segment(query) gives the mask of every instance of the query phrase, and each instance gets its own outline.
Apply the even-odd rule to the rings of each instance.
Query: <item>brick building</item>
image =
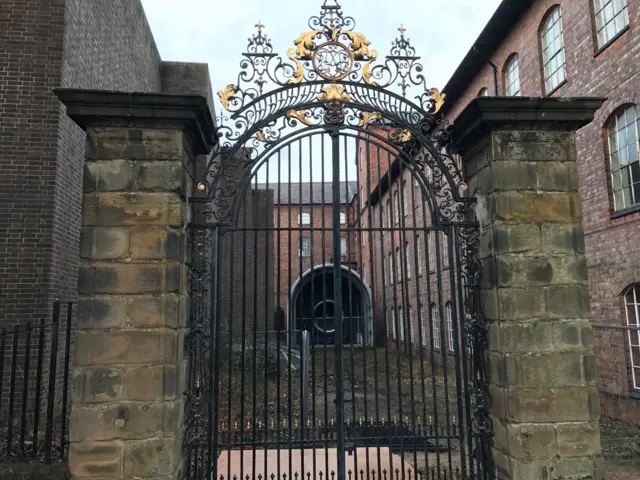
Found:
[[[585,97],[590,96],[608,98],[592,123],[577,133],[578,178],[559,178],[555,180],[579,189],[581,199],[592,316],[595,334],[596,362],[603,414],[640,424],[640,331],[616,328],[639,326],[640,272],[640,160],[638,144],[640,125],[640,0],[550,0],[516,1],[504,0],[445,87],[446,99],[445,114],[453,122],[468,103],[478,95]],[[524,182],[529,173],[522,171]]]
[[[139,0],[58,0],[42,2],[15,0],[0,4],[0,157],[0,325],[10,325],[49,317],[53,299],[73,300],[77,294],[77,280],[85,138],[84,132],[70,120],[52,90],[63,87],[135,92],[194,93],[213,99],[207,65],[165,62],[161,59]]]

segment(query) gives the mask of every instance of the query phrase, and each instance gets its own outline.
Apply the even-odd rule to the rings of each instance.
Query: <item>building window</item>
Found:
[[[298,225],[310,225],[311,223],[311,215],[308,213],[302,213],[298,215]]]
[[[340,246],[341,256],[344,257],[347,255],[347,241],[346,237],[341,237],[340,240]]]
[[[505,69],[505,90],[507,96],[520,96],[519,66],[518,68],[518,54],[513,54],[508,60]]]
[[[395,221],[399,223],[399,216],[400,207],[399,202],[398,191],[396,190],[393,194],[393,205]]]
[[[543,21],[541,29],[541,35],[542,57],[544,69],[546,94],[556,89],[565,79],[565,62],[563,38],[562,16],[560,7],[556,5],[547,15]]]
[[[432,327],[432,334],[433,346],[435,349],[439,349],[441,344],[440,341],[440,322],[438,310],[438,306],[434,303],[431,305]]]
[[[311,257],[311,239],[308,237],[301,237],[300,239],[299,252],[300,256],[306,258]]]
[[[393,275],[394,277],[393,270],[393,258],[391,253],[389,253],[389,257],[388,276],[387,274],[388,281],[388,285],[392,285],[393,283]]]
[[[627,0],[595,0],[595,17],[597,41],[598,48],[601,49],[618,34],[629,25],[629,18],[627,4]]]
[[[445,313],[447,321],[448,345],[450,351],[455,351],[454,336],[453,326],[452,307],[451,303],[447,302],[445,306]]]
[[[485,87],[480,90],[478,94],[478,97],[482,97],[489,96],[489,92],[487,88]]]
[[[402,191],[404,207],[404,215],[405,217],[409,215],[410,203],[410,196],[411,198],[410,192],[407,191],[406,186],[406,181],[402,181]]]
[[[346,214],[344,213],[340,213],[340,223],[341,225],[345,225],[347,222],[346,218]]]
[[[435,232],[429,232],[428,234],[429,266],[429,272],[435,272],[437,264],[436,259],[436,251]]]
[[[448,236],[446,233],[442,233],[442,237],[441,244],[442,242],[443,260],[443,266],[445,269],[449,268],[449,251]]]
[[[411,264],[410,260],[409,243],[405,241],[405,253],[406,271],[406,275],[407,279],[411,279]]]
[[[402,279],[402,262],[401,253],[399,248],[400,247],[396,248],[396,279],[399,283]]]
[[[391,205],[391,201],[389,199],[387,202],[387,226],[390,227],[393,225],[393,217]]]
[[[367,265],[363,265],[362,270],[362,278],[365,282],[366,281],[367,275]]]
[[[395,311],[392,310],[392,324],[393,340],[396,340],[397,336],[396,319]]]
[[[425,315],[424,306],[421,305],[419,311],[419,319],[418,319],[421,332],[421,343],[422,347],[426,347],[426,324],[427,320]]]
[[[410,305],[408,308],[408,313],[409,331],[409,335],[408,342],[413,345],[415,339],[414,332],[413,311],[412,307]]]
[[[640,327],[640,283],[631,286],[625,293],[625,304],[627,324],[630,327],[635,328],[635,330],[628,330],[628,335],[630,355],[630,363],[632,380],[634,389],[640,389],[640,330],[636,329]]]
[[[419,235],[417,235],[416,238],[416,258],[418,273],[418,275],[421,275],[423,271],[422,261],[421,244],[421,239]]]
[[[618,110],[607,126],[608,141],[614,203],[614,210],[621,210],[630,206],[640,203],[640,161],[638,144],[640,125],[640,108],[636,105],[629,105]]]
[[[403,316],[403,308],[399,306],[399,316],[400,322],[401,322],[399,326],[400,332],[400,341],[404,343],[405,337],[405,320]]]

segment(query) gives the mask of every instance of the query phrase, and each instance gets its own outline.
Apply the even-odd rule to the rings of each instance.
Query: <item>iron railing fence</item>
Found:
[[[30,323],[0,328],[0,425],[0,462],[20,462],[25,461],[50,463],[67,459],[68,431],[70,362],[74,313],[74,302],[55,302],[51,321],[41,320],[36,323]]]
[[[640,478],[640,390],[638,386],[640,359],[640,325],[621,325],[617,323],[594,323],[593,325],[600,408],[600,428],[601,450],[604,461],[604,480],[628,480]]]

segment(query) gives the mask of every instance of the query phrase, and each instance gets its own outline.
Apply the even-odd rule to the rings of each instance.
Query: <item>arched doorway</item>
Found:
[[[292,297],[289,308],[293,330],[308,330],[311,334],[311,339],[314,344],[321,345],[327,344],[332,345],[336,343],[336,299],[334,295],[335,266],[331,264],[315,266],[303,273],[296,281],[292,287]],[[345,345],[373,345],[373,336],[372,298],[370,287],[358,273],[342,264],[341,298],[340,296],[343,323],[341,343]]]
[[[297,37],[284,62],[274,51],[261,23],[250,40],[237,82],[221,90],[218,97],[230,116],[221,118],[218,146],[192,200],[191,257],[192,314],[187,349],[190,355],[189,388],[187,393],[186,476],[192,478],[338,478],[395,476],[398,480],[421,474],[433,478],[488,478],[491,468],[491,426],[485,360],[486,330],[479,306],[480,265],[477,258],[478,229],[448,128],[439,113],[444,99],[436,89],[426,89],[420,62],[402,27],[385,61],[377,64],[378,54],[339,5],[325,0],[319,16],[310,18],[310,30]],[[309,355],[295,349],[302,328],[315,334]],[[412,86],[420,90],[409,96]]]

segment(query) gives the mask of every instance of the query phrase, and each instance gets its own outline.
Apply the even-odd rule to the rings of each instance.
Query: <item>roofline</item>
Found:
[[[447,100],[442,107],[442,112],[445,116],[457,102],[477,73],[489,62],[492,55],[508,34],[535,0],[503,0],[453,74],[443,89],[447,96]]]

